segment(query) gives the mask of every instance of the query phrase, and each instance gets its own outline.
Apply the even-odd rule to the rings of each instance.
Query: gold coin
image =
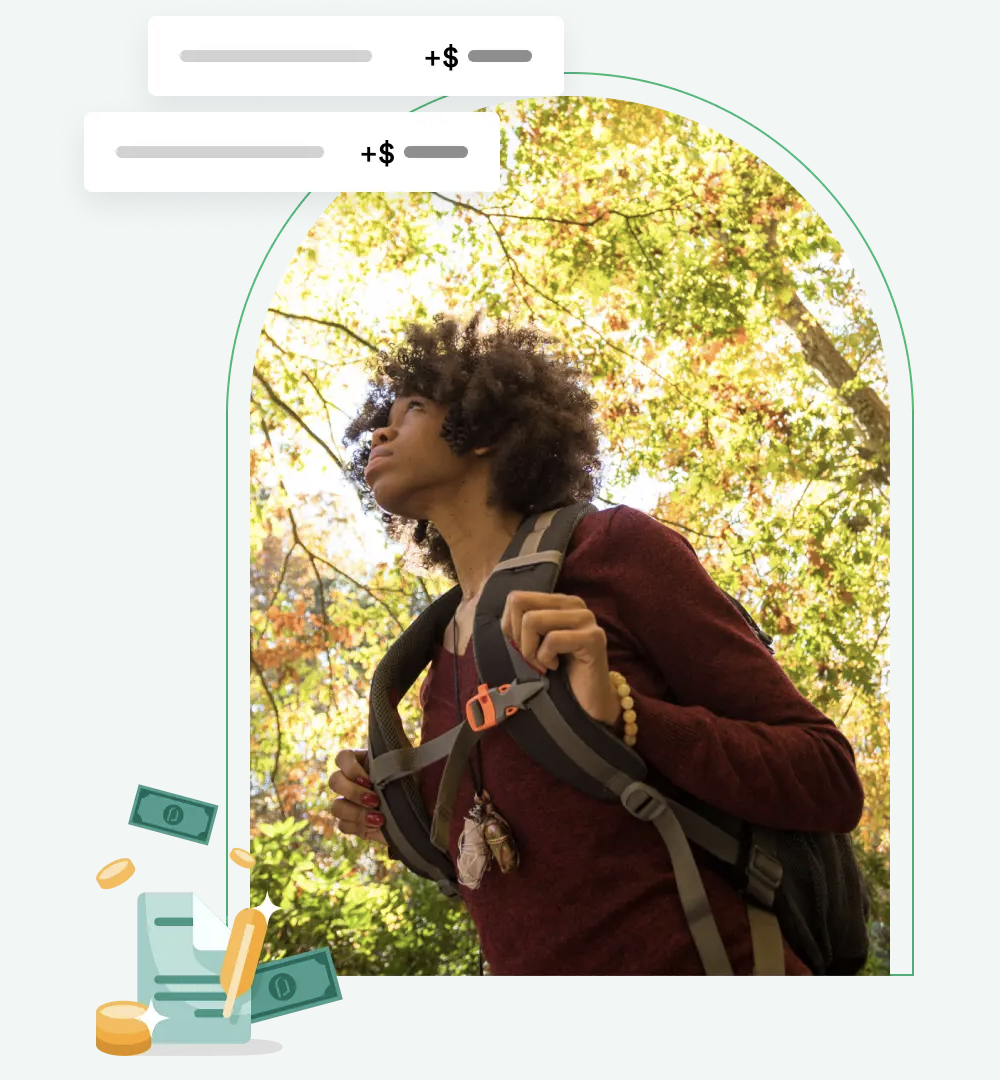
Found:
[[[244,849],[235,847],[229,852],[231,860],[238,865],[248,869],[252,868],[255,864],[255,859],[249,852]]]
[[[129,858],[121,858],[113,861],[101,869],[95,877],[101,889],[110,889],[122,884],[134,874],[136,868]]]
[[[117,1056],[124,1056],[140,1054],[151,1048],[151,1031],[139,1017],[147,1011],[147,1005],[132,1001],[113,1001],[100,1006],[96,1011],[96,1047],[105,1053]]]

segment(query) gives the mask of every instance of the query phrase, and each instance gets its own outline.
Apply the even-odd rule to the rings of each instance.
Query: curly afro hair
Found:
[[[476,313],[463,330],[454,319],[436,315],[431,326],[409,323],[403,343],[380,351],[367,398],[346,429],[343,444],[355,448],[344,472],[359,491],[365,512],[380,512],[389,538],[416,550],[416,563],[425,570],[442,571],[455,583],[458,577],[445,540],[429,520],[413,522],[380,510],[363,476],[371,449],[371,432],[388,424],[391,403],[399,396],[424,396],[448,408],[440,434],[458,457],[481,445],[493,447],[487,504],[527,516],[578,501],[590,501],[601,483],[599,432],[594,416],[596,404],[584,384],[586,376],[563,356],[545,353],[552,341],[532,326],[514,327],[502,321],[492,333],[480,332],[481,313]]]

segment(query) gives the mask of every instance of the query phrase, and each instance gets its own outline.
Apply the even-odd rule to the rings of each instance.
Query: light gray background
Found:
[[[94,195],[82,189],[82,118],[85,111],[410,109],[425,99],[153,99],[146,90],[146,20],[153,14],[201,14],[199,6],[64,2],[8,14],[3,78],[6,104],[3,395],[8,488],[2,532],[8,589],[3,707],[7,732],[6,933],[8,1059],[46,1074],[106,1072],[114,1065],[93,1049],[93,1009],[103,1001],[134,996],[135,896],[140,889],[191,888],[222,909],[210,886],[226,856],[221,813],[210,847],[174,844],[124,824],[137,781],[165,788],[182,773],[190,795],[218,790],[224,751],[224,414],[227,372],[237,319],[262,256],[299,199],[289,195]],[[997,708],[985,684],[996,667],[992,556],[995,365],[996,142],[987,108],[996,24],[984,5],[715,3],[694,11],[626,1],[609,6],[578,0],[541,9],[566,21],[566,69],[609,72],[664,82],[733,110],[787,146],[830,187],[864,233],[891,286],[909,345],[916,407],[916,971],[922,980],[880,980],[803,994],[776,986],[682,991],[665,981],[489,980],[470,989],[462,980],[343,979],[344,1002],[267,1024],[254,1033],[270,1068],[368,1072],[402,1067],[415,1046],[414,1075],[470,1067],[489,1076],[510,1072],[511,1055],[474,1040],[474,1005],[513,1024],[520,1042],[517,1071],[540,1076],[551,1066],[595,1076],[638,1066],[771,1075],[776,1060],[808,1062],[811,1075],[838,1075],[848,1060],[879,1070],[904,1061],[958,1066],[984,1041],[986,997],[978,984],[994,952],[995,865],[988,799],[994,790]],[[138,1066],[194,1076],[236,1075],[243,1063],[223,1056],[162,1062],[146,1055]],[[92,878],[101,864],[124,853],[140,866],[132,887],[101,894]],[[414,4],[367,7],[300,4],[285,14],[415,14]],[[532,5],[436,4],[428,14],[532,13]],[[277,5],[215,3],[205,14],[277,14]],[[231,538],[238,579],[245,589],[245,532]],[[891,368],[897,424],[910,394]],[[647,100],[620,85],[590,92]],[[909,726],[893,687],[894,722]],[[247,846],[237,821],[228,842]],[[238,699],[230,722],[246,718]]]

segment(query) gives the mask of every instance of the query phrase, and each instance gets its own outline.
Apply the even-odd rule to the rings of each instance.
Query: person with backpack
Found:
[[[862,817],[864,796],[849,741],[792,684],[749,615],[715,585],[685,537],[649,515],[622,504],[597,511],[590,505],[601,466],[594,400],[571,363],[545,352],[545,340],[532,326],[480,332],[478,315],[464,328],[439,316],[431,327],[410,324],[403,344],[383,355],[369,396],[344,435],[356,448],[349,470],[369,508],[380,507],[388,534],[420,552],[424,568],[444,571],[457,586],[425,611],[391,648],[372,681],[369,748],[337,751],[330,783],[340,831],[388,845],[388,852],[466,902],[492,975],[854,974],[865,961],[868,899],[846,838]],[[421,692],[421,747],[409,747],[394,708],[431,657]]]

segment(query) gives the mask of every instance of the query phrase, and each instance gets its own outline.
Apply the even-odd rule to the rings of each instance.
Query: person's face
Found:
[[[407,397],[397,397],[391,407],[388,424],[372,431],[372,450],[364,475],[378,505],[386,512],[413,520],[432,518],[434,504],[440,499],[451,501],[483,451],[476,450],[459,458],[440,434],[448,408],[422,396],[414,395]]]

